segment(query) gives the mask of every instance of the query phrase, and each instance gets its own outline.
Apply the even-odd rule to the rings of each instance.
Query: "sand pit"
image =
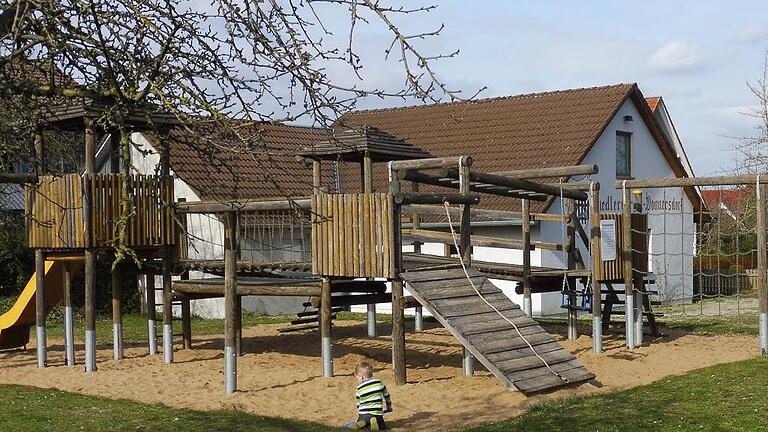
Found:
[[[126,348],[126,359],[118,362],[111,359],[111,346],[100,345],[98,373],[85,375],[81,366],[64,368],[62,341],[52,341],[47,369],[37,369],[34,350],[0,353],[0,382],[53,388],[86,394],[202,410],[235,409],[259,415],[287,417],[336,425],[355,417],[352,372],[356,364],[363,360],[372,361],[383,381],[393,383],[393,375],[389,366],[391,347],[389,338],[366,339],[364,323],[343,321],[334,324],[334,366],[337,377],[329,380],[320,377],[319,339],[316,332],[281,335],[276,332],[283,325],[263,325],[244,330],[246,355],[239,360],[239,393],[228,397],[223,394],[222,337],[197,337],[193,349],[176,351],[174,365],[162,365],[162,356],[148,357],[144,345]],[[745,359],[756,355],[757,338],[745,336],[698,335],[675,333],[631,353],[623,348],[621,339],[606,338],[606,352],[599,355],[591,354],[591,339],[586,336],[564,343],[597,377],[598,385],[587,384],[553,393],[528,398],[506,389],[486,371],[480,370],[475,377],[462,377],[460,345],[442,328],[433,327],[420,334],[407,333],[408,384],[397,387],[390,384],[395,410],[388,418],[389,425],[402,430],[434,430],[498,420],[520,414],[530,405],[543,399],[617,390],[650,382],[671,375],[714,364]],[[389,334],[389,326],[382,326],[381,334]],[[82,362],[83,354],[80,350],[78,360]]]

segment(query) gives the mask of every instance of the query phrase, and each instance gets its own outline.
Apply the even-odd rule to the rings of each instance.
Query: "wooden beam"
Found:
[[[412,170],[433,169],[453,168],[462,165],[470,167],[472,164],[472,158],[468,156],[452,156],[454,157],[432,158],[397,161],[391,161],[389,164],[392,171]]]
[[[378,293],[376,294],[361,294],[353,295],[331,296],[331,307],[337,307],[357,305],[370,304],[391,303],[391,295],[388,293]],[[322,305],[322,297],[314,296],[309,299],[312,306],[319,309]]]
[[[239,354],[236,349],[237,279],[236,267],[237,255],[237,215],[229,212],[225,220],[224,233],[224,251],[225,273],[224,283],[225,323],[225,347],[224,351],[225,363],[224,367],[225,383],[225,394],[233,394],[237,389],[237,358]]]
[[[302,286],[278,284],[271,285],[265,284],[250,284],[242,279],[238,281],[236,288],[236,295],[241,296],[251,295],[268,296],[287,296],[304,297],[320,295],[320,281]],[[173,282],[173,288],[175,292],[186,294],[195,294],[219,296],[224,295],[226,281],[221,279],[214,279],[209,282],[204,279],[202,280],[181,280]]]
[[[471,244],[475,246],[494,247],[502,248],[521,249],[524,247],[523,240],[517,239],[501,238],[475,235],[471,237]],[[423,241],[432,241],[453,244],[453,238],[451,233],[421,229],[419,230],[411,229],[402,231],[405,238]],[[563,249],[562,245],[554,243],[531,241],[531,249],[538,249],[558,251]]]
[[[189,201],[176,203],[176,211],[183,213],[211,213],[272,211],[300,209],[309,209],[311,206],[311,198],[298,198],[287,200],[236,200],[214,201]]]
[[[394,202],[400,205],[419,204],[441,204],[447,202],[454,204],[477,204],[480,200],[480,196],[476,194],[446,194],[430,193],[402,192],[394,195]]]
[[[459,189],[459,183],[457,179],[435,176],[415,171],[405,171],[400,174],[403,180],[453,189]],[[506,187],[499,187],[495,189],[491,189],[491,185],[486,185],[482,186],[470,182],[470,190],[476,192],[486,193],[500,196],[504,196],[514,198],[528,198],[537,201],[545,202],[548,196],[540,195],[532,195],[528,192],[524,193],[518,190],[513,191]]]
[[[530,169],[496,172],[490,174],[498,175],[510,178],[521,179],[551,178],[554,177],[568,177],[580,175],[588,175],[597,174],[599,170],[598,166],[594,164],[592,165],[583,165],[556,167],[534,168]]]
[[[627,189],[636,188],[655,188],[678,187],[714,186],[733,185],[756,185],[759,177],[760,184],[768,184],[768,175],[739,175],[737,176],[720,176],[706,177],[684,178],[647,179],[629,180],[616,180],[615,185],[616,189],[621,189],[626,186]]]
[[[471,181],[507,187],[511,189],[519,189],[557,197],[561,195],[566,198],[574,199],[584,201],[588,199],[588,195],[584,192],[563,187],[562,189],[558,186],[530,181],[529,180],[510,178],[498,175],[477,172],[473,172],[469,175]],[[452,178],[458,178],[459,174],[457,170],[447,170],[446,175]]]
[[[469,211],[473,218],[482,218],[499,221],[502,220],[522,220],[522,212],[513,211],[491,210],[479,209],[474,208]],[[439,216],[445,216],[445,207],[432,205],[408,205],[403,207],[403,213],[418,213]],[[570,219],[569,215],[552,214],[542,213],[530,213],[530,221],[533,222],[541,221],[566,222]],[[460,217],[461,211],[452,207],[450,210],[452,217]]]

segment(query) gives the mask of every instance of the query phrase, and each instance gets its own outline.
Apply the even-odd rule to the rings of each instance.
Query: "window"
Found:
[[[631,178],[631,134],[626,132],[616,132],[616,178]]]

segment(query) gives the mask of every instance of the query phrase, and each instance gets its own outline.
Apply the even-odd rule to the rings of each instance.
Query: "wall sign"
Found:
[[[601,256],[602,261],[611,261],[616,260],[617,256],[616,222],[615,220],[601,220],[600,224],[601,242],[600,240]]]

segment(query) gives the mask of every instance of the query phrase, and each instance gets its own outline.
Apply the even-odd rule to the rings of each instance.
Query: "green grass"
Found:
[[[276,418],[255,416],[235,411],[215,411],[207,412],[173,409],[157,405],[147,405],[125,400],[113,400],[64,392],[56,390],[10,385],[0,385],[0,430],[7,432],[21,431],[25,432],[42,431],[182,431],[187,432],[238,431],[291,432],[297,431],[320,432],[337,430],[317,424]]]
[[[710,367],[678,376],[670,377],[651,384],[609,394],[565,399],[537,404],[521,416],[510,420],[469,429],[466,432],[591,431],[609,432],[630,431],[763,431],[768,427],[768,400],[765,396],[765,390],[768,386],[768,358],[758,358]]]

